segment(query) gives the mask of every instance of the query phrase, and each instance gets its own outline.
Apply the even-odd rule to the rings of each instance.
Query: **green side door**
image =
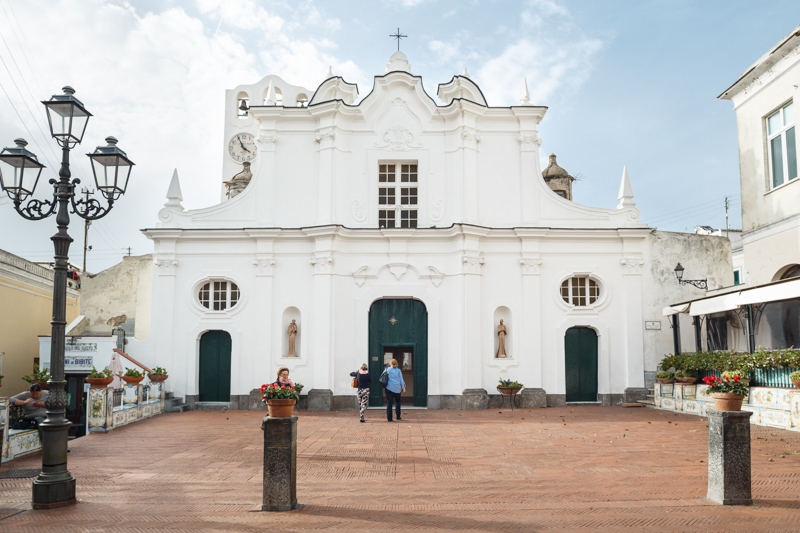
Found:
[[[231,335],[225,331],[213,330],[203,334],[200,340],[199,367],[199,402],[230,402],[231,365]]]
[[[584,327],[574,327],[567,330],[565,337],[565,366],[566,402],[596,402],[598,389],[597,384],[598,367],[597,352],[597,335],[593,329]]]

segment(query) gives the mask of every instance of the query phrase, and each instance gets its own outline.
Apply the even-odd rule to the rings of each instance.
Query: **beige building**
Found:
[[[744,258],[749,276],[748,285],[758,285],[800,275],[800,181],[798,177],[798,143],[795,126],[800,96],[800,25],[744,72],[734,84],[718,97],[733,102],[737,121],[740,168]]]
[[[32,373],[34,362],[39,356],[39,335],[50,335],[50,323],[52,315],[53,270],[46,268],[4,251],[0,249],[0,332],[0,374],[4,375],[0,396],[12,396],[28,387],[21,377]],[[66,319],[68,323],[78,317],[80,293],[77,289],[78,281],[70,280],[72,287],[67,289]]]

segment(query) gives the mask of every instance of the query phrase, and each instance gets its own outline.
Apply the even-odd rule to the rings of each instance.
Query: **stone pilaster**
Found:
[[[708,413],[709,442],[708,463],[708,499],[724,505],[752,505],[751,486],[751,463],[750,418],[754,413],[747,411],[717,411],[709,408]]]

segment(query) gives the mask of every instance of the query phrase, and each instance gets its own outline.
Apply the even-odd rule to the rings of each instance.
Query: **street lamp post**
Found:
[[[117,139],[110,137],[106,139],[108,146],[97,148],[93,154],[87,154],[91,161],[97,188],[108,202],[104,207],[97,199],[75,199],[75,189],[80,180],[71,178],[69,163],[70,150],[82,141],[88,120],[92,116],[74,96],[74,88],[63,87],[64,94],[53,96],[50,100],[42,102],[46,107],[51,134],[62,148],[62,160],[58,180],[52,179],[48,182],[54,187],[53,200],[28,199],[33,193],[44,165],[40,164],[36,155],[27,150],[25,139],[15,139],[16,148],[5,148],[0,154],[0,185],[12,201],[15,209],[24,219],[41,220],[56,213],[57,233],[50,238],[54,244],[54,278],[51,341],[49,393],[45,402],[47,417],[40,426],[42,433],[42,470],[33,483],[32,496],[32,509],[51,509],[75,504],[75,479],[67,469],[67,449],[68,431],[71,424],[65,417],[67,402],[64,370],[68,252],[72,240],[67,231],[70,221],[69,210],[86,220],[102,219],[112,208],[114,203],[125,192],[133,163],[122,150],[116,147]]]

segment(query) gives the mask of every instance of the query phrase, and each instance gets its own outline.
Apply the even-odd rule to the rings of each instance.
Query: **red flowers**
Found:
[[[741,381],[741,380],[740,376],[734,376],[733,379],[737,383]]]

